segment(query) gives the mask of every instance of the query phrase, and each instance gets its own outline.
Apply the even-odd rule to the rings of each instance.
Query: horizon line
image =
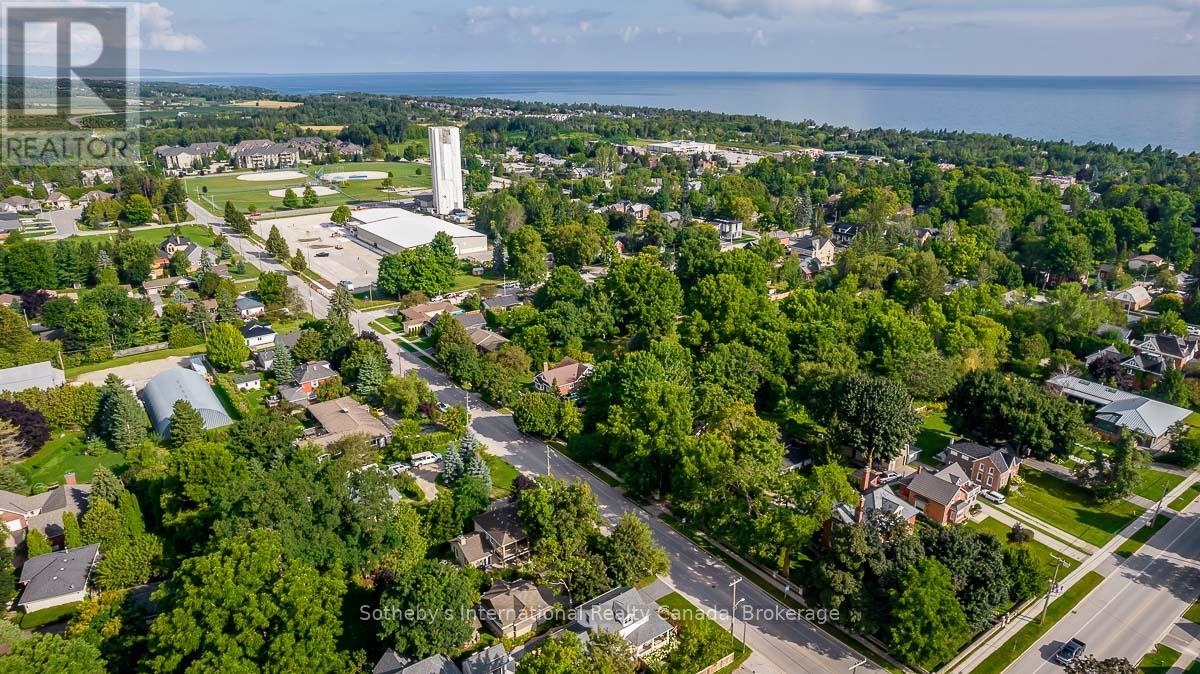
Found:
[[[482,74],[541,74],[584,75],[607,74],[634,75],[749,75],[816,76],[905,77],[929,77],[1050,79],[1189,79],[1200,78],[1200,74],[1033,74],[878,72],[856,71],[806,71],[721,69],[687,70],[658,69],[623,70],[593,69],[490,69],[468,70],[387,70],[365,71],[305,71],[283,72],[245,71],[178,71],[156,68],[145,68],[139,74],[139,80],[151,77],[206,77],[210,76],[239,77],[365,76],[374,75],[459,75]]]

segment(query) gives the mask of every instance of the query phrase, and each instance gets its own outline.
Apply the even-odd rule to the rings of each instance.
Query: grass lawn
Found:
[[[1048,610],[1045,623],[1031,622],[1027,624],[973,670],[972,674],[1000,674],[1027,649],[1036,643],[1055,624],[1074,609],[1076,605],[1105,578],[1096,572],[1089,572],[1051,603]]]
[[[1194,623],[1200,624],[1200,599],[1183,614],[1183,618]]]
[[[677,626],[681,626],[691,623],[715,622],[706,616],[688,600],[676,592],[672,592],[657,600],[658,604],[669,612],[668,621]],[[718,671],[722,672],[735,672],[752,652],[744,643],[732,637],[728,637],[728,648],[725,652],[731,652],[736,653],[733,662],[728,666]],[[727,634],[722,627],[721,634]]]
[[[1056,558],[1061,559],[1068,565],[1060,571],[1060,577],[1064,576],[1078,566],[1079,562],[1071,557],[1060,554],[1045,544],[1038,541],[1039,533],[1035,533],[1035,540],[1022,544],[1013,544],[1008,542],[1007,535],[1011,530],[1009,526],[995,519],[989,517],[979,522],[970,521],[965,525],[971,528],[993,534],[1000,539],[1005,546],[1014,547],[1021,545],[1027,548],[1036,559],[1048,568],[1052,568],[1057,563]]]
[[[1152,652],[1146,654],[1139,663],[1138,667],[1144,674],[1166,674],[1180,657],[1182,653],[1162,644],[1158,644]]]
[[[135,227],[128,230],[132,238],[149,242],[157,246],[170,236],[173,230],[173,226],[155,226],[153,227]],[[214,235],[206,225],[185,224],[179,226],[182,235],[202,246],[211,247],[214,241]],[[97,234],[96,239],[105,238],[111,240],[116,234],[116,230],[99,230],[112,232],[106,235]]]
[[[951,430],[946,421],[944,411],[933,411],[925,415],[916,443],[920,451],[921,461],[931,465],[938,465],[938,461],[934,457],[944,449],[952,440]]]
[[[506,496],[511,492],[513,483],[520,473],[516,468],[498,456],[483,452],[482,455],[489,468],[493,484],[492,498],[500,498]]]
[[[1108,504],[1096,502],[1086,489],[1033,469],[1026,469],[1021,472],[1025,482],[1018,492],[1008,495],[1007,504],[1068,534],[1075,536],[1095,546],[1102,546],[1141,513],[1142,509],[1127,501],[1121,500]]]
[[[1169,508],[1176,511],[1181,511],[1189,506],[1200,494],[1200,483],[1195,483],[1184,491],[1169,504]]]
[[[1200,660],[1195,660],[1188,666],[1184,673],[1185,674],[1200,674]]]
[[[68,379],[87,373],[130,364],[152,361],[174,356],[185,356],[203,352],[207,349],[204,344],[174,349],[165,349],[127,356],[66,369],[66,375]]]
[[[80,602],[76,602],[23,614],[20,619],[19,624],[22,629],[32,629],[61,621],[76,614]]]
[[[1141,470],[1138,487],[1134,490],[1135,494],[1156,502],[1165,494],[1182,482],[1184,477],[1178,474],[1149,468]]]
[[[1141,547],[1158,531],[1170,521],[1170,518],[1164,515],[1159,515],[1151,526],[1144,527],[1133,534],[1130,538],[1125,541],[1115,550],[1115,554],[1123,558],[1127,558],[1131,556]]]
[[[31,484],[45,484],[62,483],[64,473],[74,472],[79,483],[89,483],[97,467],[104,466],[114,470],[125,463],[124,454],[104,449],[94,457],[84,453],[86,448],[82,432],[71,432],[58,437],[53,437],[33,456],[16,464],[17,470],[21,472]]]
[[[391,331],[401,335],[404,334],[405,330],[402,317],[389,315],[379,319],[376,321]]]
[[[308,179],[295,178],[272,181],[247,181],[238,179],[237,175],[248,172],[240,171],[185,179],[188,195],[214,214],[222,214],[225,202],[230,201],[242,211],[275,212],[290,210],[283,206],[281,197],[270,196],[269,191],[292,187],[299,197]],[[421,188],[431,186],[430,167],[422,164],[400,162],[353,162],[318,166],[304,166],[294,169],[314,176],[320,170],[331,173],[366,171],[390,172],[395,188]],[[336,190],[335,194],[320,196],[317,206],[334,206],[349,203],[395,199],[397,195],[381,190],[382,179],[358,180],[326,185]]]

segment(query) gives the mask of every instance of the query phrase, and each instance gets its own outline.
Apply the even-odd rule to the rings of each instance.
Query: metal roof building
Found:
[[[0,391],[9,392],[18,392],[33,388],[45,389],[64,385],[66,381],[63,370],[53,367],[49,361],[39,363],[29,364],[0,370]]]
[[[369,246],[386,254],[395,253],[401,250],[429,244],[437,233],[443,232],[450,236],[459,255],[487,252],[487,236],[483,233],[429,216],[416,213],[400,208],[372,208],[354,213],[352,221],[358,238]]]
[[[175,368],[158,374],[147,382],[141,393],[146,409],[155,431],[162,437],[168,437],[174,403],[179,400],[186,400],[202,417],[205,429],[212,429],[230,425],[233,421],[220,402],[204,377],[194,371],[182,368]]]

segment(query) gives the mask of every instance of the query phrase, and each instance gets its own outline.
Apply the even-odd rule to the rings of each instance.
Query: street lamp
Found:
[[[731,612],[730,619],[731,617],[730,634],[731,638],[736,638],[734,635],[734,626],[735,616],[734,612],[738,603],[736,597],[736,587],[743,579],[741,576],[732,581],[729,585],[732,589],[731,608]]]

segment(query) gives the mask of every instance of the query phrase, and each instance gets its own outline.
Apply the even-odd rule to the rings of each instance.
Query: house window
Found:
[[[993,478],[991,474],[989,474],[986,481],[987,486],[990,487],[993,485]]]

